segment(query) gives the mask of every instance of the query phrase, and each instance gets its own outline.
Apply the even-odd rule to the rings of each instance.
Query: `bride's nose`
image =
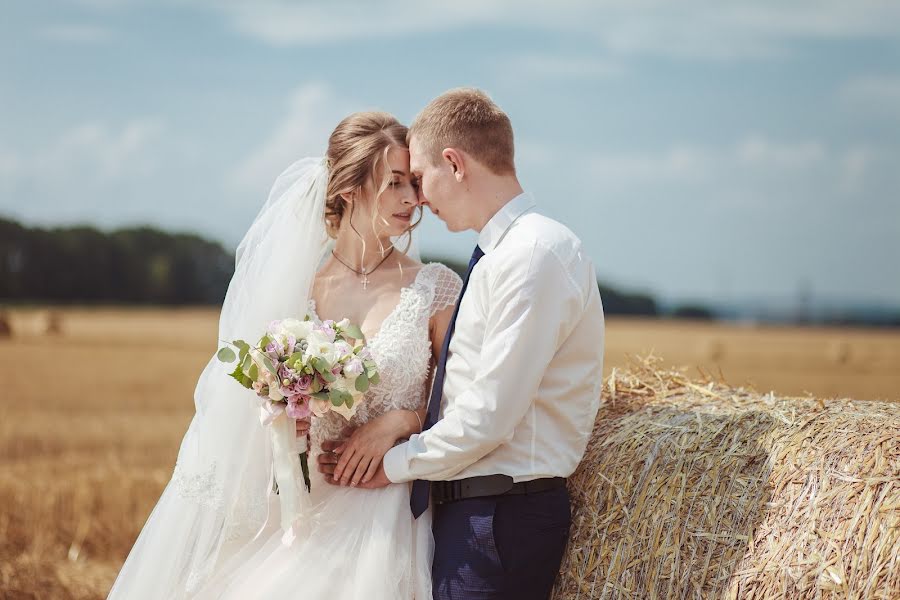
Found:
[[[408,192],[404,193],[401,200],[404,205],[411,206],[416,206],[419,202],[419,200],[415,190],[413,190]]]

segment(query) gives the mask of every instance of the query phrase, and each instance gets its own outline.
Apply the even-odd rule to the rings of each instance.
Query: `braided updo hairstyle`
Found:
[[[341,196],[362,189],[368,180],[372,182],[376,198],[389,186],[392,176],[386,169],[383,181],[377,181],[376,174],[381,172],[386,164],[388,150],[393,147],[407,148],[406,137],[408,129],[389,113],[372,111],[353,113],[341,121],[330,136],[326,157],[329,170],[329,176],[326,194],[325,220],[328,233],[332,238],[336,238],[347,205]]]

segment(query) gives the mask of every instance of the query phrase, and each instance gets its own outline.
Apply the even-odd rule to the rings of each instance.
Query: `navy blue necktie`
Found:
[[[471,273],[474,267],[485,254],[480,247],[476,246],[468,266],[461,291],[444,340],[438,362],[431,394],[423,427],[423,431],[429,429],[437,420],[440,411],[445,373],[450,341],[455,329],[455,325],[462,298],[466,291]],[[419,517],[428,507],[431,481],[421,480],[415,480],[413,484],[410,499],[410,506],[415,518]]]

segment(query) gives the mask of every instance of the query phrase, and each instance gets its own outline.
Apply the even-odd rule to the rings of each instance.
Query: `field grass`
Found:
[[[209,309],[170,310],[138,309],[62,310],[62,333],[45,334],[46,312],[20,310],[11,314],[15,336],[0,342],[0,598],[104,598],[118,569],[170,475],[180,440],[193,412],[192,393],[198,374],[215,349],[217,312]],[[736,386],[750,384],[758,389],[788,395],[812,394],[818,397],[900,398],[900,331],[739,327],[700,323],[613,319],[608,322],[606,372],[625,363],[628,355],[654,352],[672,365],[693,365]]]

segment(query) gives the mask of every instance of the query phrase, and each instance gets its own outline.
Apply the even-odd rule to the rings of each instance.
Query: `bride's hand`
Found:
[[[334,453],[340,457],[335,468],[333,477],[336,484],[356,486],[369,481],[376,473],[384,455],[407,430],[409,416],[404,414],[410,412],[402,410],[391,410],[355,429],[345,443],[335,449]]]
[[[297,438],[304,438],[308,433],[310,428],[311,422],[309,417],[303,419],[299,419],[295,421],[296,425],[296,432]]]

